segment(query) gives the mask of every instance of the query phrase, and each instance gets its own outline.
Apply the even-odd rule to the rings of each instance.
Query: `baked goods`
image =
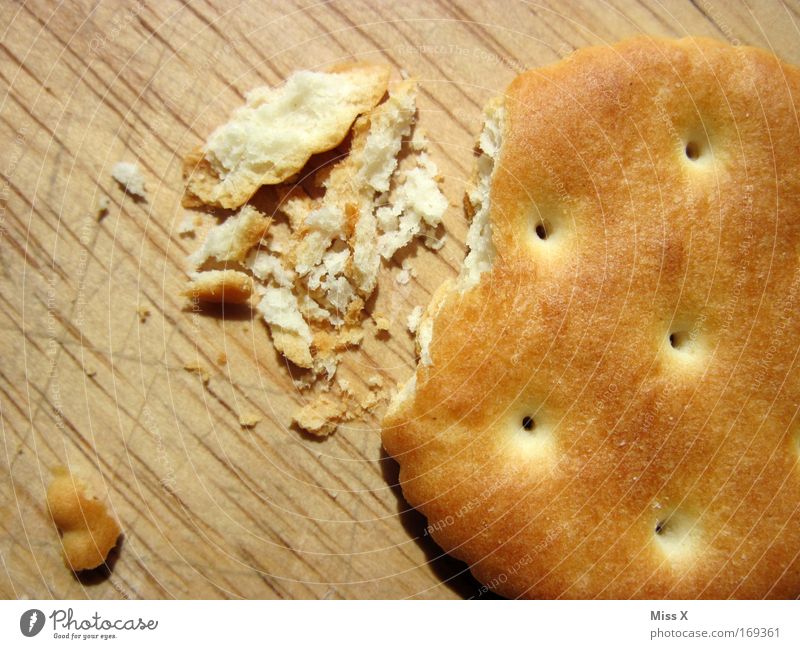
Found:
[[[344,139],[356,117],[374,107],[386,93],[390,69],[381,65],[356,64],[337,67],[328,72],[303,71],[296,73],[277,89],[263,87],[255,88],[247,94],[246,105],[236,111],[230,121],[217,128],[202,147],[186,157],[184,167],[187,184],[184,206],[194,206],[204,204],[234,209],[246,202],[262,184],[274,185],[285,181],[301,170],[312,154],[331,150]]]
[[[311,395],[293,418],[295,425],[314,435],[325,435],[364,412],[364,403],[374,403],[372,390],[358,399],[331,384],[343,351],[360,345],[364,337],[365,306],[376,287],[382,260],[388,262],[417,237],[433,248],[442,246],[441,222],[448,203],[438,185],[438,169],[426,151],[427,141],[419,131],[415,133],[417,80],[403,79],[390,84],[387,98],[378,104],[387,87],[388,69],[362,64],[329,74],[298,72],[279,90],[262,90],[249,96],[248,105],[212,135],[205,148],[220,159],[219,143],[237,141],[236,146],[283,162],[257,168],[270,170],[255,177],[250,162],[240,164],[233,175],[242,174],[254,181],[233,200],[230,187],[243,185],[222,179],[210,193],[203,192],[207,182],[190,173],[187,188],[191,204],[200,200],[208,204],[230,206],[248,198],[259,185],[269,185],[276,205],[268,216],[249,203],[208,230],[201,247],[188,257],[190,278],[185,294],[195,300],[252,303],[267,325],[275,348],[297,367],[312,375],[296,382],[300,388],[312,388],[319,377],[326,382],[317,394]],[[356,94],[341,100],[347,110],[329,106],[331,93],[354,92],[353,85],[333,83],[342,75],[352,75],[361,84]],[[338,144],[349,133],[348,146],[330,154],[327,163],[301,170],[311,153],[321,153]],[[279,141],[276,130],[280,124],[298,132]],[[267,103],[271,121],[259,113]],[[402,267],[406,281],[410,281],[411,268]],[[298,173],[298,183],[281,182]]]
[[[146,199],[146,190],[144,178],[140,169],[137,163],[133,162],[120,161],[114,164],[112,168],[112,177],[124,188],[127,193],[142,199]],[[100,203],[100,212],[107,212],[108,204],[107,199]]]
[[[199,272],[190,272],[190,280],[184,291],[184,295],[200,302],[238,304],[244,304],[248,302],[253,292],[253,282],[250,276],[240,271],[229,269],[223,270],[210,270]]]
[[[106,506],[96,498],[87,494],[87,486],[63,467],[54,471],[54,477],[47,490],[47,504],[54,522],[62,535],[61,539],[65,562],[74,571],[93,569],[104,563],[111,549],[115,546],[121,531],[117,522],[108,512]]]
[[[800,392],[798,292],[800,288],[800,71],[763,51],[700,39],[669,40],[641,37],[612,46],[580,50],[558,65],[523,73],[489,109],[474,188],[469,195],[473,217],[465,268],[459,280],[441,289],[419,325],[420,364],[392,405],[383,426],[383,444],[401,465],[400,479],[406,499],[427,516],[432,537],[447,551],[468,563],[482,583],[509,597],[582,598],[795,598],[800,592],[800,426],[797,415]]]

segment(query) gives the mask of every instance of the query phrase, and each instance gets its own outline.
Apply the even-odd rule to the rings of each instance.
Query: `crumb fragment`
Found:
[[[247,303],[253,291],[253,282],[250,276],[240,271],[232,270],[210,270],[190,274],[191,279],[183,293],[188,298],[202,302],[236,304],[242,304]]]
[[[131,195],[146,199],[146,191],[144,178],[137,163],[120,161],[112,167],[111,176]]]
[[[187,180],[184,206],[204,204],[235,208],[246,202],[261,185],[273,185],[283,182],[302,169],[312,154],[330,150],[343,140],[356,117],[374,107],[385,94],[390,71],[385,65],[351,64],[333,69],[328,72],[298,71],[277,88],[257,87],[246,94],[246,104],[236,110],[229,121],[216,129],[202,147],[187,155],[184,161],[184,175]]]
[[[243,262],[250,250],[261,241],[269,229],[272,219],[250,205],[245,205],[236,215],[229,217],[222,223],[212,228],[208,233],[201,247],[190,256],[188,260],[192,269],[196,270],[201,268],[205,263],[212,260],[218,262]]]
[[[335,431],[338,425],[347,421],[350,415],[344,403],[334,400],[327,394],[323,394],[311,401],[294,413],[293,422],[296,426],[310,434],[319,437],[326,437]]]
[[[140,305],[137,309],[137,313],[139,318],[140,323],[145,323],[151,314],[151,312],[149,308],[145,306]]]
[[[194,237],[197,225],[195,217],[191,214],[187,213],[180,222],[177,228],[177,233],[182,237]]]
[[[252,411],[243,411],[239,416],[239,422],[242,428],[252,428],[256,426],[262,419],[260,415]]]
[[[96,213],[96,217],[98,221],[102,220],[107,214],[110,206],[110,199],[106,196],[101,196],[98,201]]]
[[[376,327],[379,332],[388,332],[390,329],[390,323],[389,319],[384,316],[380,314],[373,314],[373,320],[375,323]]]
[[[108,512],[106,505],[96,498],[88,494],[88,488],[83,482],[72,475],[67,469],[61,467],[53,471],[54,476],[47,490],[47,504],[54,522],[62,536],[62,549],[66,564],[74,571],[79,571],[93,569],[104,563],[110,551],[116,544],[121,531],[118,523]]]
[[[410,313],[407,319],[407,328],[411,334],[416,334],[419,328],[420,323],[423,315],[423,308],[420,306],[415,306]]]
[[[331,383],[344,351],[362,343],[367,312],[364,308],[376,288],[381,265],[417,237],[427,240],[438,236],[448,203],[439,187],[440,173],[427,153],[428,139],[415,128],[418,82],[408,77],[392,85],[385,100],[378,103],[386,88],[348,121],[349,152],[304,175],[303,184],[291,185],[291,173],[303,170],[285,156],[273,161],[276,150],[275,130],[284,129],[290,150],[295,143],[301,148],[319,134],[306,132],[338,109],[332,100],[319,105],[318,92],[330,79],[303,75],[290,78],[283,89],[255,91],[230,122],[213,133],[203,150],[191,153],[185,160],[188,181],[184,205],[208,204],[233,208],[245,203],[238,213],[210,230],[202,246],[188,258],[194,272],[191,287],[196,299],[201,288],[210,284],[212,288],[200,294],[216,301],[252,301],[269,329],[274,347],[292,364],[309,372],[293,383],[301,391],[315,386],[317,397],[296,414],[295,425],[323,437],[381,399],[372,385],[362,400],[348,382]],[[278,203],[273,221],[245,202],[260,184],[271,184]],[[222,297],[217,287],[222,278],[208,273],[238,273],[243,291]],[[405,286],[417,273],[406,258],[394,279]],[[300,115],[314,114],[296,141],[293,134]],[[372,314],[378,332],[389,332],[389,317]],[[279,97],[292,97],[292,102],[278,102]],[[295,92],[305,83],[307,93]],[[307,155],[296,158],[301,167]],[[256,164],[261,158],[270,164]]]
[[[217,363],[220,365],[226,365],[227,363],[227,355],[225,352],[221,351],[217,356]]]
[[[207,369],[202,364],[198,363],[188,363],[184,365],[184,369],[188,372],[197,375],[200,379],[203,385],[207,385],[210,380],[210,375]]]
[[[372,389],[378,389],[384,386],[384,382],[383,378],[378,374],[372,374],[367,380],[367,385]]]

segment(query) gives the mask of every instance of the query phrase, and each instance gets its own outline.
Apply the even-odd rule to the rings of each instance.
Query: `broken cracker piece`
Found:
[[[211,270],[191,273],[189,282],[183,294],[193,300],[212,303],[243,304],[248,301],[253,291],[253,282],[249,275],[239,271],[231,270]]]
[[[407,328],[411,334],[416,334],[418,330],[423,314],[423,308],[420,306],[415,306],[409,314],[407,321]]]
[[[390,70],[385,65],[351,64],[325,72],[300,71],[290,77],[278,88],[259,87],[247,93],[245,105],[235,111],[231,119],[213,132],[204,146],[187,156],[184,162],[184,174],[187,179],[185,206],[203,204],[235,208],[246,202],[261,185],[281,183],[302,169],[312,154],[332,149],[344,139],[357,116],[373,108],[386,92]]]
[[[241,427],[246,428],[252,428],[256,426],[262,419],[260,415],[252,411],[243,411],[239,416],[239,422]]]
[[[178,225],[177,230],[178,235],[182,237],[193,237],[195,234],[195,230],[197,226],[196,221],[193,215],[187,213]]]
[[[101,196],[98,201],[96,212],[96,217],[98,221],[102,220],[107,214],[110,206],[110,199],[106,196]]]
[[[339,424],[352,419],[344,403],[334,400],[327,394],[323,394],[311,401],[294,413],[293,422],[296,426],[310,434],[319,437],[326,437],[333,433]]]
[[[388,318],[382,315],[378,314],[373,314],[373,320],[375,324],[378,331],[389,332],[391,324]]]
[[[207,385],[210,380],[210,375],[208,371],[204,366],[199,363],[188,363],[184,365],[184,369],[188,372],[195,374],[199,377],[203,385]]]
[[[189,256],[190,266],[194,269],[200,268],[206,261],[213,260],[224,263],[229,262],[242,263],[253,247],[258,244],[268,231],[272,220],[250,205],[245,205],[238,213],[228,218],[223,222],[210,229],[201,247]]]
[[[269,286],[260,290],[262,298],[257,307],[269,327],[276,349],[298,366],[305,368],[313,368],[313,363],[311,352],[312,332],[299,310],[297,298],[289,288]]]
[[[53,471],[54,477],[47,490],[47,504],[54,522],[62,536],[62,549],[66,564],[75,572],[96,568],[105,562],[109,552],[116,544],[121,532],[119,524],[109,513],[105,504],[88,493],[87,485],[75,477],[66,469],[62,467]]]
[[[146,200],[146,191],[144,179],[140,169],[137,163],[120,161],[116,163],[112,168],[111,173],[112,177],[124,188],[127,193],[141,198]]]

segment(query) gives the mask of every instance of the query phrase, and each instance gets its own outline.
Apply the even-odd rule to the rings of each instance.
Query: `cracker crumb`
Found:
[[[106,196],[101,196],[98,201],[96,212],[96,217],[98,221],[102,220],[107,214],[110,206],[110,199]]]
[[[144,179],[140,169],[137,163],[121,161],[116,163],[112,168],[111,174],[114,179],[131,195],[146,199],[146,191]]]
[[[411,334],[416,334],[419,328],[423,313],[423,308],[420,306],[416,306],[410,313],[407,319],[407,328]]]
[[[149,308],[145,306],[140,305],[137,309],[137,313],[139,318],[140,323],[145,323],[148,319],[151,314],[151,312]]]
[[[353,391],[349,381],[341,377],[337,379],[337,383],[339,388],[344,394],[351,395],[353,394]]]
[[[395,275],[395,280],[398,284],[403,285],[407,285],[411,279],[411,275],[409,271],[404,269],[400,269]]]
[[[243,411],[239,416],[239,422],[242,428],[252,428],[256,426],[262,419],[260,415],[252,411]]]
[[[62,537],[61,542],[64,559],[69,568],[76,572],[95,568],[104,563],[110,551],[116,544],[121,532],[119,524],[109,513],[105,504],[88,493],[88,487],[84,482],[75,477],[65,468],[59,467],[53,471],[53,478],[47,490],[47,504],[52,518]]]
[[[178,235],[182,237],[195,237],[195,230],[197,226],[195,217],[191,214],[187,214],[183,218],[178,226],[177,231]]]
[[[382,315],[378,314],[374,314],[373,317],[376,327],[379,332],[388,332],[390,328],[390,323],[389,319]]]
[[[184,369],[188,372],[197,375],[200,379],[203,385],[207,385],[210,380],[210,375],[208,371],[202,364],[198,363],[188,363],[184,365]]]
[[[378,374],[372,374],[367,380],[367,386],[373,389],[377,389],[383,387],[384,383],[383,377]]]
[[[319,437],[326,437],[335,431],[339,424],[351,420],[350,414],[344,403],[335,400],[326,394],[322,394],[313,401],[309,402],[293,414],[293,423],[299,428],[312,435]]]
[[[217,356],[217,363],[220,365],[226,365],[227,363],[227,357],[226,353],[221,351]]]

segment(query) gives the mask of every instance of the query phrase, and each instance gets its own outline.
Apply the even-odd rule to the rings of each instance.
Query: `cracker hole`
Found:
[[[697,552],[700,535],[695,516],[684,511],[675,510],[663,515],[655,521],[653,528],[653,535],[658,547],[669,557],[676,560],[693,557]]]
[[[551,230],[550,226],[545,221],[541,221],[536,225],[535,230],[537,237],[541,240],[546,240],[549,238]]]
[[[525,415],[522,420],[522,429],[528,432],[532,432],[536,426],[535,420],[529,415]]]
[[[669,342],[672,348],[678,350],[687,350],[691,343],[691,338],[688,332],[682,331],[675,331],[669,334]]]
[[[702,148],[699,142],[694,140],[690,140],[686,145],[685,150],[685,154],[688,159],[693,161],[697,161],[701,157],[702,153]]]

